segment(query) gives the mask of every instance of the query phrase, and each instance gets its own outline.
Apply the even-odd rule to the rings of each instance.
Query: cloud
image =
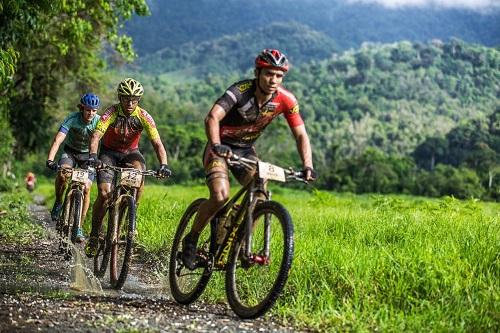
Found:
[[[495,9],[500,9],[500,0],[347,0],[347,2],[352,3],[378,4],[390,8],[413,7],[426,7],[454,9],[466,9],[480,11]]]

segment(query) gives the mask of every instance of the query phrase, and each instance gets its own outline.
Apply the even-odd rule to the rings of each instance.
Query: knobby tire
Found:
[[[294,247],[293,234],[293,225],[288,211],[279,203],[272,201],[267,201],[257,205],[254,211],[253,216],[252,253],[258,254],[262,240],[264,232],[259,232],[262,222],[262,230],[264,230],[264,219],[266,214],[271,217],[271,238],[270,261],[269,265],[249,264],[245,265],[240,257],[240,250],[243,254],[243,249],[245,237],[245,223],[242,224],[238,233],[238,238],[233,245],[226,273],[225,285],[228,301],[232,309],[239,317],[247,319],[259,317],[272,307],[281,293],[286,283],[292,263]],[[266,273],[272,276],[268,278]]]
[[[136,216],[136,210],[134,197],[129,196],[124,196],[121,203],[113,208],[113,229],[115,232],[113,237],[113,241],[111,245],[110,276],[110,282],[112,287],[117,290],[122,288],[127,277],[131,259],[134,240]],[[123,260],[121,266],[119,262],[119,257],[121,257],[121,253],[123,253]],[[126,215],[119,213],[122,209],[126,211]],[[125,232],[123,232],[125,224],[126,226]],[[123,239],[125,240],[125,244],[123,244]]]
[[[80,224],[82,212],[82,207],[83,195],[82,193],[78,191],[74,191],[72,197],[72,202],[71,215],[72,219],[71,228],[71,239],[72,243],[75,243],[76,231]]]
[[[107,212],[103,219],[108,218],[108,222],[106,226],[106,234],[104,239],[101,239],[101,235],[99,235],[99,243],[97,252],[94,258],[94,275],[99,278],[101,278],[104,276],[110,260],[111,245],[113,228],[113,220],[111,210],[107,208]]]
[[[169,277],[170,287],[172,295],[177,302],[181,304],[189,304],[197,300],[206,287],[211,276],[212,271],[206,267],[201,267],[191,271],[184,266],[180,257],[182,250],[182,241],[185,235],[190,231],[192,223],[198,211],[199,206],[207,199],[199,198],[191,203],[184,213],[180,221],[175,234],[170,255],[169,268]],[[206,228],[200,237],[198,247],[205,240],[209,239],[211,249],[213,246],[212,228]]]

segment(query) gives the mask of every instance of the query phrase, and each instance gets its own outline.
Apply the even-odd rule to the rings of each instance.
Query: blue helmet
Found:
[[[81,97],[80,104],[88,107],[94,109],[98,108],[100,104],[100,100],[99,100],[98,96],[91,93],[86,93]]]

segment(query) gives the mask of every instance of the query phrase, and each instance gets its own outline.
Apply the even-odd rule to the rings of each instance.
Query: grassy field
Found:
[[[309,192],[273,187],[274,199],[282,203],[289,209],[295,225],[295,256],[291,274],[284,293],[273,310],[273,314],[300,326],[306,326],[320,331],[451,332],[500,332],[500,204],[479,202],[475,200],[461,201],[450,198],[436,200],[412,197],[372,195],[360,196],[313,191]],[[148,186],[139,207],[138,225],[140,246],[162,258],[168,253],[175,228],[182,212],[193,199],[208,195],[205,187],[161,186]],[[216,272],[203,297],[212,302],[224,301],[223,276]],[[48,196],[50,205],[51,186],[45,184],[38,190]]]
[[[0,242],[7,244],[29,244],[33,238],[44,237],[46,234],[44,228],[38,224],[28,223],[29,219],[29,215],[27,207],[31,200],[28,192],[24,190],[15,193],[7,192],[0,192]]]

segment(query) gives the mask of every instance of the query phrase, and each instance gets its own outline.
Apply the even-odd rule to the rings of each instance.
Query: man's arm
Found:
[[[48,154],[47,160],[52,161],[54,161],[54,159],[60,146],[64,140],[66,136],[66,134],[62,132],[59,131],[55,136],[51,147]]]
[[[97,154],[98,149],[99,145],[99,142],[103,135],[100,131],[95,130],[92,135],[90,140],[89,147],[89,154]]]
[[[205,131],[210,144],[212,145],[221,143],[220,132],[220,127],[219,123],[226,115],[225,111],[219,104],[215,104],[212,108],[205,119]]]
[[[312,150],[310,144],[309,138],[304,125],[300,125],[292,128],[291,129],[296,141],[298,151],[302,161],[304,169],[309,168],[313,169],[312,154]]]
[[[164,164],[167,165],[167,154],[163,144],[160,138],[158,136],[158,138],[151,140],[152,145],[155,151],[160,164]]]

